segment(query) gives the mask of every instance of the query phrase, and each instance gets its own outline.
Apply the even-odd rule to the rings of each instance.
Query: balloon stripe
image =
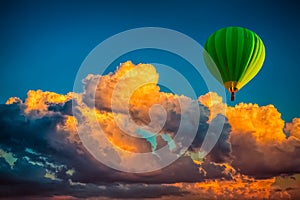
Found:
[[[243,78],[242,82],[242,86],[246,85],[249,81],[255,77],[262,67],[263,62],[265,58],[265,49],[263,44],[260,38],[256,35],[256,37],[257,43],[256,41],[257,47],[257,51],[256,56],[253,60],[253,63],[251,63],[251,66]]]
[[[224,74],[228,75],[227,78],[227,80],[230,79],[228,80],[232,79],[232,74],[230,74],[230,71],[227,59],[227,55],[223,53],[226,52],[227,48],[226,47],[226,32],[227,30],[225,28],[220,30],[220,34],[219,43],[222,51],[220,52],[222,52],[220,56],[221,56],[224,63],[223,68],[222,66],[223,71],[227,72]]]
[[[237,43],[236,56],[236,66],[237,68],[242,67],[243,67],[242,64],[242,60],[244,48],[245,47],[244,42],[244,33],[243,29],[239,28],[236,28],[237,34],[237,39],[234,41]],[[238,81],[238,79],[239,78],[235,77],[236,79],[232,80],[234,81]],[[235,68],[231,70],[236,71],[238,70],[235,70]]]
[[[239,76],[237,80],[239,80],[243,75],[249,66],[249,63],[251,59],[251,56],[253,53],[255,45],[254,38],[254,34],[248,30],[247,29],[243,29],[245,35],[244,38],[245,43],[244,44],[245,46],[242,58],[242,62],[243,61],[240,67],[239,68]]]
[[[226,30],[226,49],[227,55],[226,53],[227,59],[227,64],[228,68],[230,66],[234,66],[233,61],[233,48],[234,50],[233,45],[233,39],[232,41],[233,33],[232,34],[233,30],[232,28],[231,28],[227,29]]]
[[[225,78],[225,74],[219,66],[220,66],[220,63],[218,59],[216,50],[215,45],[215,34],[217,33],[214,33],[208,40],[205,46],[205,48],[209,53],[209,54],[213,60],[216,66],[218,67],[218,70],[220,73],[223,81]],[[212,68],[216,67],[214,66],[208,65]],[[214,69],[209,70],[212,71],[214,71]]]
[[[241,88],[249,82],[251,80],[247,80],[252,76],[251,72],[254,67],[255,67],[254,63],[258,53],[258,48],[259,46],[256,42],[255,45],[254,51],[251,56],[250,63],[249,63],[247,68],[244,73],[241,77],[238,84],[238,87]]]
[[[247,31],[246,39],[247,37],[249,41],[249,44],[251,44],[251,47],[250,45],[247,47],[249,51],[249,52],[244,53],[245,58],[242,59],[247,60],[243,68],[240,68],[243,70],[239,72],[240,76],[238,80],[238,82],[242,82],[241,81],[246,74],[249,68],[251,68],[251,63],[253,58],[255,58],[255,53],[257,45],[255,38],[255,35],[251,32],[247,30],[244,31]]]
[[[221,72],[223,78],[223,82],[226,82],[231,79],[230,78],[229,74],[227,72],[225,64],[223,58],[222,54],[224,45],[222,45],[221,35],[220,31],[217,31],[214,38],[215,44],[216,56],[219,62],[219,63],[218,67]]]
[[[238,47],[238,43],[233,39],[238,37],[238,33],[237,28],[236,30],[233,26],[231,29],[232,30],[231,33],[232,31],[231,40],[232,48],[231,52],[232,50],[231,56],[232,62],[232,66],[237,66],[237,63],[235,58],[237,53],[236,52]]]
[[[235,52],[234,53],[235,48],[233,48],[234,43],[235,44],[234,40],[232,40],[233,36],[233,31],[234,31],[232,27],[226,29],[226,39],[225,41],[226,51],[223,51],[228,53],[226,53],[227,59],[227,66],[229,71],[226,72],[229,74],[230,74],[230,80],[234,79],[234,74],[232,70],[231,69],[235,67],[234,62],[233,64],[233,59]]]
[[[257,41],[258,39],[257,46],[257,51],[256,56],[253,60],[253,63],[251,63],[251,68],[249,68],[249,69],[243,78],[242,82],[243,86],[249,82],[258,72],[261,69],[262,65],[261,59],[263,62],[264,56],[263,50],[262,47],[264,47],[260,44],[262,44],[262,42],[258,40],[260,39],[256,37]]]

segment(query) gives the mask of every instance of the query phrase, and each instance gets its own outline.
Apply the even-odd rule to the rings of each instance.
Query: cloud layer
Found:
[[[198,98],[199,102],[184,96],[161,92],[157,84],[159,76],[154,66],[142,64],[137,65],[127,62],[122,64],[115,73],[103,76],[90,74],[84,81],[84,94],[69,93],[62,95],[51,92],[29,91],[24,101],[16,97],[8,99],[5,105],[0,105],[0,197],[24,196],[42,198],[94,198],[126,198],[197,199],[204,197],[211,199],[254,199],[296,199],[299,195],[299,177],[293,174],[300,173],[300,127],[300,119],[295,118],[291,123],[285,124],[276,108],[271,105],[261,107],[254,104],[240,104],[234,107],[228,107],[216,93],[209,93]],[[97,126],[101,127],[109,143],[126,153],[115,151],[107,153],[126,167],[134,167],[139,164],[127,158],[129,154],[151,152],[166,147],[169,152],[178,152],[186,139],[175,139],[181,121],[186,135],[196,130],[196,136],[186,153],[170,165],[154,172],[137,174],[121,172],[110,168],[95,159],[84,146],[77,132],[78,128],[84,130],[82,124],[89,124],[89,133],[101,150],[107,149],[103,138],[98,138]],[[219,139],[210,153],[203,158],[200,148],[206,135],[208,127],[216,127],[226,117],[224,126]],[[74,117],[72,110],[72,98],[75,103],[73,108],[81,118]],[[197,117],[196,107],[201,113],[198,121],[193,120]],[[284,182],[289,183],[290,188],[282,187]],[[157,164],[154,159],[148,166]],[[164,156],[158,154],[158,160]]]

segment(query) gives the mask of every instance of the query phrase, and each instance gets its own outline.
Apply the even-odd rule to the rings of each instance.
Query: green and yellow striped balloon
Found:
[[[206,50],[215,64],[215,65],[210,61],[206,57],[205,61],[207,66],[210,71],[224,86],[231,94],[231,100],[234,100],[234,94],[249,82],[258,73],[262,66],[265,58],[265,49],[264,45],[262,41],[257,34],[245,28],[239,27],[227,27],[216,31],[209,37],[205,45]],[[222,81],[217,76],[215,67],[216,67],[221,76]]]

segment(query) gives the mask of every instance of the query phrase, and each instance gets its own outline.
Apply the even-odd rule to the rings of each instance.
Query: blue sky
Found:
[[[0,12],[0,25],[1,29],[0,38],[0,79],[1,89],[0,102],[4,103],[9,96],[18,96],[24,99],[29,89],[39,89],[52,91],[60,93],[66,93],[72,90],[73,84],[77,71],[85,57],[94,47],[107,38],[122,31],[139,27],[155,26],[173,29],[181,32],[191,37],[203,45],[210,34],[216,30],[225,26],[243,26],[256,32],[262,39],[266,47],[266,58],[264,66],[258,75],[236,95],[237,100],[229,105],[241,102],[247,102],[258,103],[259,105],[274,104],[282,114],[283,118],[288,121],[295,117],[299,117],[300,105],[300,86],[298,78],[300,73],[299,46],[300,25],[299,7],[295,1],[244,1],[156,1],[55,1],[1,1]]]

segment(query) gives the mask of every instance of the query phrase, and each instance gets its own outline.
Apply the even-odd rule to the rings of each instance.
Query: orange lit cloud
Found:
[[[53,92],[46,92],[39,90],[33,91],[35,90],[29,90],[27,94],[27,97],[24,104],[25,108],[24,110],[25,114],[30,115],[34,117],[40,117],[48,113],[49,113],[48,108],[51,104],[62,104],[68,101],[73,98],[72,97],[73,93],[69,93],[65,95],[58,94]]]
[[[222,99],[215,93],[209,93],[199,98],[199,101],[211,110],[211,118],[215,117],[218,114],[223,114],[227,117],[232,129],[230,136],[230,141],[232,148],[233,159],[232,164],[236,169],[240,169],[242,173],[260,177],[269,177],[275,174],[294,172],[296,173],[300,172],[300,158],[297,156],[300,152],[300,140],[297,138],[299,133],[298,125],[300,120],[294,118],[293,122],[286,125],[286,131],[291,133],[289,138],[283,131],[285,124],[281,117],[281,115],[273,105],[261,106],[261,107],[256,104],[249,104],[241,103],[232,108],[222,103]],[[226,106],[226,114],[221,109]]]
[[[199,101],[210,109],[211,112],[210,117],[212,120],[217,114],[222,114],[226,116],[232,128],[232,135],[236,133],[239,134],[247,134],[253,137],[257,141],[263,143],[281,142],[285,140],[286,136],[282,131],[284,127],[284,122],[281,118],[281,115],[273,105],[269,105],[260,107],[256,104],[249,104],[241,103],[233,107],[229,107],[225,105],[222,101],[222,97],[220,97],[215,93],[209,93],[199,97]]]
[[[294,118],[292,122],[291,123],[287,123],[285,129],[286,132],[290,134],[290,136],[295,137],[298,139],[300,139],[300,118]]]
[[[99,113],[97,114],[97,118],[103,131],[110,142],[118,148],[122,149],[126,151],[139,153],[151,152],[151,147],[150,143],[145,140],[145,139],[137,137],[133,137],[124,132],[120,129],[116,123],[116,122],[112,113],[106,112],[102,112],[104,113]],[[122,115],[117,116],[122,118]],[[133,131],[131,130],[129,129],[129,131]]]
[[[18,104],[26,118],[34,120],[53,116],[58,117],[54,122],[57,133],[63,136],[68,145],[75,145],[75,149],[84,155],[82,144],[76,130],[82,130],[90,135],[99,146],[104,149],[107,144],[99,135],[98,125],[110,143],[118,149],[126,150],[117,155],[121,162],[123,158],[133,158],[132,152],[151,152],[153,147],[145,138],[141,138],[137,133],[138,127],[157,134],[155,141],[158,148],[169,144],[158,135],[166,133],[173,139],[183,116],[188,119],[184,126],[187,135],[191,127],[199,125],[199,130],[192,147],[175,165],[152,174],[147,174],[148,179],[156,183],[166,182],[186,193],[189,199],[198,199],[202,197],[210,199],[288,199],[297,196],[299,192],[294,192],[299,186],[299,177],[290,183],[292,189],[283,187],[282,174],[291,174],[300,173],[300,118],[296,118],[290,123],[286,123],[281,119],[281,115],[273,105],[261,106],[254,104],[241,103],[233,107],[227,106],[216,93],[209,93],[199,97],[198,101],[210,110],[209,116],[207,110],[202,106],[200,121],[195,121],[195,106],[198,106],[198,102],[185,96],[161,92],[158,83],[159,76],[154,66],[147,64],[134,65],[131,61],[120,65],[117,71],[104,76],[96,75],[88,75],[83,82],[85,89],[83,94],[70,93],[63,95],[52,92],[35,91],[31,90],[27,93],[27,98],[24,102],[17,97],[13,97],[7,100],[6,105]],[[203,138],[202,132],[206,130],[208,123],[212,123],[222,114],[228,119],[217,145],[207,157],[203,158],[198,150]],[[70,102],[73,98],[76,111],[81,114],[82,118],[75,118],[70,111]],[[136,164],[134,159],[121,163],[133,168]],[[133,175],[123,176],[123,182],[127,177],[130,181],[139,179]],[[157,177],[166,171],[168,180],[162,180]],[[91,127],[88,131],[83,125],[87,124]],[[177,181],[178,177],[183,178],[185,182]],[[156,164],[141,160],[150,165]],[[57,140],[60,145],[65,142]]]
[[[296,138],[299,134],[299,121],[295,119],[293,123],[287,124],[286,130],[293,137],[287,138],[283,131],[284,127],[284,122],[281,118],[280,114],[274,106],[270,105],[261,107],[256,104],[246,104],[242,103],[234,107],[228,107],[216,93],[209,93],[199,97],[199,101],[210,109],[209,121],[211,122],[219,113],[226,116],[231,127],[230,132],[230,143],[232,147],[232,157],[226,169],[229,169],[228,174],[233,176],[235,180],[209,180],[192,184],[182,183],[182,189],[191,191],[197,195],[203,195],[213,199],[233,199],[237,198],[274,199],[288,199],[290,196],[288,191],[276,191],[273,186],[275,182],[275,178],[270,178],[257,180],[246,175],[262,177],[269,177],[290,171],[297,172],[300,162],[295,158],[298,153],[296,148],[299,144]],[[129,137],[118,128],[111,113],[111,99],[114,94],[117,98],[116,107],[120,118],[124,117],[122,113],[126,112],[126,105],[129,105],[129,111],[135,122],[142,124],[147,124],[151,121],[149,117],[149,111],[154,104],[159,104],[163,106],[165,110],[180,114],[180,106],[177,98],[186,98],[186,102],[185,106],[191,104],[191,100],[186,97],[160,92],[157,85],[158,75],[153,66],[140,64],[136,66],[130,62],[126,62],[120,66],[119,70],[114,74],[99,77],[90,75],[85,81],[86,85],[85,95],[96,89],[96,107],[102,112],[97,112],[97,118],[108,138],[113,144],[128,151],[137,152],[149,151],[150,147],[146,140]],[[168,130],[175,129],[170,127],[175,119],[167,119]],[[199,166],[199,173],[209,173]],[[201,166],[202,162],[195,160],[195,163]],[[148,81],[142,79],[147,73]],[[95,80],[100,81],[95,85]],[[237,168],[241,172],[235,172]],[[142,87],[136,87],[142,84]],[[132,129],[131,132],[136,130]],[[229,165],[230,163],[234,168]]]
[[[113,92],[115,96],[114,101],[115,99],[115,109],[121,112],[126,112],[128,103],[133,92],[139,89],[141,93],[143,91],[139,88],[144,85],[147,85],[147,92],[158,92],[160,87],[156,86],[158,79],[158,75],[155,69],[152,65],[147,64],[143,64],[135,65],[129,61],[122,64],[121,65],[116,72],[116,73],[103,76],[100,77],[96,86],[90,86],[91,80],[93,76],[88,77],[85,81],[87,83],[86,86],[85,95],[93,93],[96,88],[95,101],[95,106],[100,110],[104,110],[106,109],[111,110],[112,107],[111,102],[112,104]],[[155,95],[152,96],[155,98]]]
[[[16,97],[10,97],[6,102],[5,104],[10,105],[11,104],[18,103],[22,103],[22,100],[20,98]]]
[[[244,176],[237,176],[232,180],[211,180],[202,182],[194,183],[177,183],[172,185],[178,187],[185,191],[190,192],[189,196],[184,198],[193,199],[197,199],[201,198],[208,199],[242,199],[246,200],[251,199],[264,200],[262,199],[284,200],[291,199],[291,195],[286,191],[279,191],[274,188],[273,185],[276,179],[274,178],[258,180]]]
[[[116,72],[104,76],[94,75],[90,75],[84,80],[85,86],[85,90],[82,97],[82,102],[90,107],[94,104],[97,110],[96,114],[99,122],[105,133],[112,143],[123,149],[138,152],[142,152],[149,151],[148,143],[145,139],[138,138],[133,136],[138,136],[136,132],[138,128],[158,134],[164,133],[168,133],[174,136],[175,132],[179,125],[181,115],[186,115],[189,120],[185,127],[193,123],[195,127],[198,122],[192,120],[196,114],[195,109],[198,104],[196,101],[184,96],[179,96],[174,94],[161,92],[159,86],[157,85],[159,76],[154,66],[149,64],[141,64],[135,65],[129,61],[120,65]],[[118,126],[122,127],[131,135],[125,134]],[[95,102],[91,101],[90,97],[95,95]],[[84,109],[89,111],[89,108]],[[82,112],[86,112],[81,109]]]
[[[218,96],[218,94],[213,92],[210,92],[205,95],[203,95],[198,98],[199,102],[209,108],[210,111],[209,120],[210,121],[214,118],[219,114],[226,115],[226,110],[227,106],[222,101],[222,97]]]
[[[66,95],[62,95],[51,92],[43,92],[40,90],[28,92],[28,96],[24,104],[25,108],[24,113],[31,116],[39,117],[52,112],[47,110],[51,104],[63,104],[73,98],[77,99],[78,105],[78,109],[87,117],[86,121],[94,127],[100,125],[109,141],[117,147],[130,152],[147,152],[151,151],[151,145],[143,138],[131,136],[137,136],[135,122],[139,125],[148,125],[151,121],[162,122],[160,107],[156,112],[153,105],[160,105],[167,113],[166,123],[161,128],[159,123],[152,124],[152,130],[159,130],[173,134],[180,122],[181,108],[183,106],[187,107],[185,110],[190,117],[192,125],[196,123],[192,121],[193,117],[193,100],[186,97],[173,94],[160,92],[160,88],[157,85],[159,76],[154,66],[147,64],[135,65],[129,61],[120,65],[116,72],[104,76],[94,75],[90,75],[84,80],[85,86],[85,91],[83,95],[70,93]],[[273,174],[284,173],[291,171],[297,172],[300,163],[299,159],[295,159],[298,152],[297,147],[299,144],[299,120],[295,118],[293,122],[286,125],[285,131],[291,134],[288,139],[283,131],[284,127],[284,122],[281,118],[280,114],[275,107],[271,105],[259,107],[257,104],[246,104],[242,103],[233,107],[229,107],[222,102],[222,98],[215,93],[209,93],[199,97],[199,101],[210,109],[209,121],[215,118],[218,114],[222,114],[226,116],[231,127],[230,134],[230,144],[232,147],[232,165],[248,175],[269,176]],[[76,119],[72,116],[65,116],[65,123],[57,126],[58,130],[62,130],[66,132],[70,141],[78,142],[79,138],[76,131]],[[89,104],[89,98],[95,91],[95,105],[98,111],[93,111]],[[6,104],[18,103],[21,101],[17,98],[10,98]],[[124,128],[126,123],[126,131],[130,133],[129,135],[119,128],[120,124],[116,124],[116,117]],[[114,102],[118,115],[111,114],[112,106],[112,102]],[[129,111],[130,115],[134,121],[132,122],[128,121],[127,111]],[[93,135],[100,144],[102,140],[97,139],[97,131]],[[255,160],[248,159],[249,155],[256,158]],[[113,94],[116,100],[112,101]],[[180,105],[179,100],[184,103]],[[158,139],[157,142],[164,142]],[[93,116],[94,112],[96,119]]]

